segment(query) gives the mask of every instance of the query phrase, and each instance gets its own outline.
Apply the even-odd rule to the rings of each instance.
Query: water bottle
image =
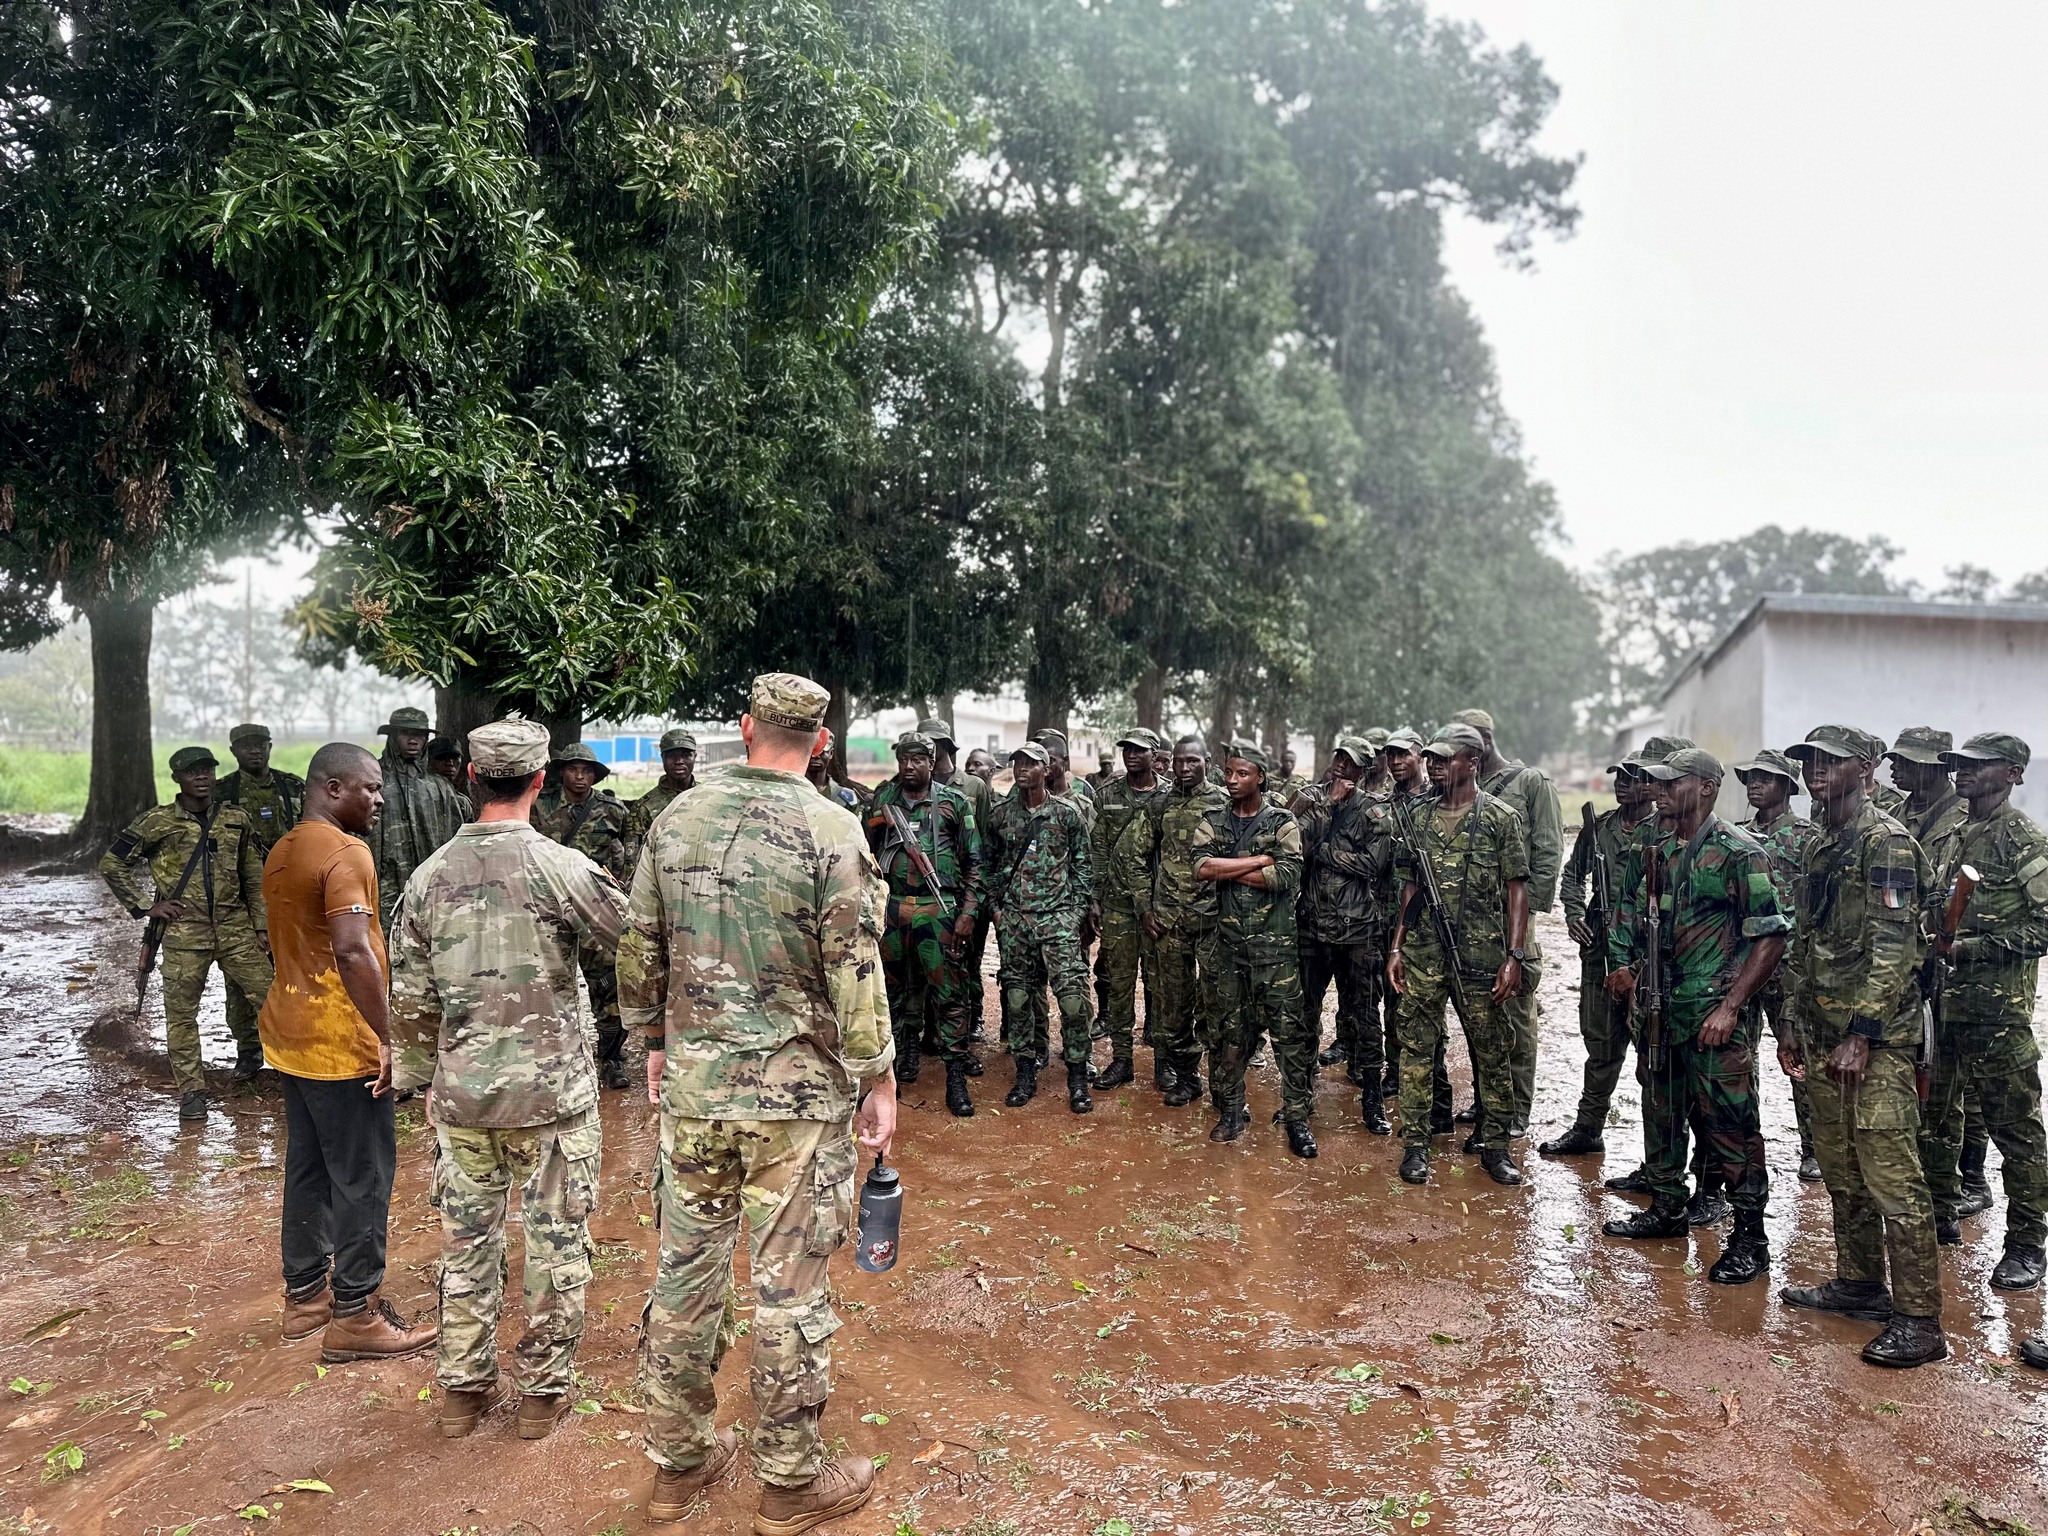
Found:
[[[885,1165],[879,1153],[860,1193],[855,1259],[859,1269],[870,1272],[882,1272],[891,1269],[897,1260],[902,1204],[902,1191],[898,1171]]]

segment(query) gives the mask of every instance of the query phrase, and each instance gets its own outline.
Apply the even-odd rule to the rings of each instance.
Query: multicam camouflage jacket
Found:
[[[1190,795],[1172,784],[1156,815],[1152,897],[1148,911],[1164,926],[1183,933],[1206,932],[1214,927],[1218,913],[1217,882],[1197,879],[1193,872],[1199,856],[1194,851],[1194,840],[1210,816],[1230,803],[1225,790],[1204,780]]]
[[[986,843],[987,871],[985,886],[991,907],[1003,917],[1033,925],[1074,925],[1086,912],[1093,898],[1093,872],[1086,819],[1072,798],[1050,794],[1036,810],[1025,805],[1021,789],[1014,788],[996,802]]]
[[[1966,864],[1977,870],[1979,881],[1963,913],[1949,975],[1940,994],[1943,1023],[1993,1023],[2005,1019],[2032,1020],[2040,959],[2048,953],[2048,833],[2009,803],[1984,820],[1964,819],[1927,850],[1933,874],[1927,893],[1930,926],[1937,923],[1960,868]]]
[[[918,846],[929,856],[954,916],[975,916],[984,899],[985,860],[983,842],[970,800],[963,792],[934,783],[924,798],[912,800],[894,779],[879,785],[862,821],[866,839],[887,883],[891,900],[911,898],[931,900],[933,893],[915,867],[887,812],[891,806],[903,812]]]
[[[1203,882],[1215,888],[1217,934],[1233,952],[1257,962],[1293,961],[1299,955],[1296,898],[1302,881],[1303,859],[1300,827],[1290,812],[1266,800],[1251,818],[1238,818],[1227,796],[1193,830],[1188,851],[1197,869],[1203,860],[1269,856],[1276,862],[1263,871],[1264,883],[1258,887],[1233,880]]]
[[[1296,801],[1303,807],[1297,818],[1305,863],[1296,915],[1301,934],[1335,946],[1378,945],[1383,938],[1389,903],[1394,841],[1384,802],[1372,801],[1358,788],[1339,803],[1310,789]]]
[[[1527,840],[1520,815],[1502,801],[1482,791],[1454,824],[1448,825],[1438,799],[1411,799],[1391,820],[1397,839],[1393,877],[1396,887],[1416,886],[1404,941],[1410,966],[1434,970],[1447,967],[1433,918],[1426,912],[1418,862],[1427,858],[1436,876],[1466,978],[1493,977],[1507,958],[1507,896],[1510,883],[1528,878]]]
[[[514,820],[469,823],[419,867],[399,904],[390,936],[394,1084],[402,1089],[432,1085],[432,1118],[451,1127],[508,1128],[551,1124],[594,1107],[598,1096],[592,1046],[594,1030],[581,1001],[579,950],[607,952],[618,943],[626,922],[626,894],[603,867]]]
[[[117,899],[137,918],[159,899],[169,900],[189,864],[193,870],[179,898],[184,915],[164,927],[163,947],[167,949],[212,949],[217,930],[248,924],[259,930],[267,929],[267,911],[261,889],[263,850],[246,814],[239,807],[215,805],[202,850],[200,820],[175,800],[144,812],[117,835],[97,868]],[[147,862],[153,889],[145,889],[138,877],[137,861]]]
[[[1156,777],[1152,789],[1141,791],[1132,786],[1126,775],[1107,779],[1097,790],[1090,849],[1096,901],[1104,909],[1142,915],[1151,908],[1153,875],[1152,863],[1157,841],[1156,819],[1171,793],[1164,780]]]
[[[620,881],[629,880],[631,871],[627,861],[629,812],[612,791],[596,786],[581,805],[571,802],[559,786],[547,789],[539,796],[531,812],[532,825],[551,841],[579,852]]]
[[[1795,887],[1794,931],[1785,970],[1787,1006],[1808,1051],[1833,1049],[1853,1029],[1889,1047],[1916,1047],[1921,1037],[1921,1004],[1918,975],[1926,944],[1919,924],[1931,879],[1926,856],[1902,825],[1867,801],[1854,819],[1839,828],[1820,827],[1806,845]]]
[[[238,769],[217,781],[213,795],[215,804],[239,806],[249,818],[256,842],[265,855],[284,834],[297,824],[305,803],[305,780],[272,768],[266,782],[259,783]]]
[[[878,949],[885,886],[856,818],[797,774],[743,764],[702,783],[675,802],[651,832],[632,885],[629,929],[620,941],[617,964],[622,1018],[629,1028],[666,1032],[662,1108],[676,1118],[742,1121],[796,1119],[844,1123],[855,1111],[859,1084],[889,1069],[895,1053]]]

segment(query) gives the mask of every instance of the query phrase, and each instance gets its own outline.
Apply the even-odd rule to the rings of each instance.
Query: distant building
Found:
[[[1975,733],[1995,729],[2016,733],[2041,755],[2013,802],[2039,821],[2048,816],[2048,605],[1951,603],[1880,597],[1776,594],[1759,598],[1722,637],[1690,659],[1665,688],[1656,704],[1662,732],[1690,737],[1731,768],[1762,746],[1786,748],[1819,723],[1847,723],[1893,740],[1906,725],[1926,725],[1951,731],[1958,743]],[[1718,807],[1725,813],[1740,814],[1745,803],[1731,772]]]

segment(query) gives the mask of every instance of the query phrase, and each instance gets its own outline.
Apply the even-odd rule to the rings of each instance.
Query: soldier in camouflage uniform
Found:
[[[1385,825],[1397,841],[1402,827],[1435,792],[1424,765],[1441,759],[1423,757],[1424,740],[1415,730],[1403,727],[1390,731],[1381,754],[1388,771]],[[1386,1063],[1382,1092],[1384,1104],[1398,1106],[1401,1084],[1400,1046],[1398,1030],[1399,999],[1390,988],[1382,987],[1383,1038]],[[1446,1038],[1440,1042],[1433,1064],[1429,1130],[1431,1135],[1451,1134],[1455,1127],[1451,1082],[1447,1073]],[[1388,921],[1391,925],[1394,891],[1389,870]]]
[[[1485,1172],[1498,1183],[1513,1185],[1523,1180],[1508,1150],[1512,1022],[1506,1006],[1522,986],[1528,927],[1527,838],[1517,812],[1477,786],[1478,765],[1486,747],[1478,729],[1461,722],[1444,727],[1422,751],[1442,764],[1442,797],[1410,806],[1396,823],[1398,839],[1393,880],[1399,889],[1387,964],[1388,982],[1399,998],[1404,1156],[1399,1175],[1410,1184],[1427,1182],[1432,1071],[1445,1031],[1445,1008],[1453,1003],[1454,964],[1438,932],[1439,921],[1447,926],[1457,949],[1456,978],[1464,1000],[1462,1016],[1483,1118],[1465,1147],[1479,1153]],[[1446,909],[1430,913],[1420,866],[1427,859]]]
[[[627,806],[623,880],[629,882],[636,867],[649,830],[656,817],[675,799],[695,787],[698,743],[693,733],[684,728],[671,728],[658,740],[663,772],[651,789]]]
[[[1373,1135],[1391,1134],[1382,1096],[1383,1053],[1378,1000],[1393,844],[1384,802],[1369,801],[1361,784],[1375,749],[1363,738],[1344,734],[1335,739],[1329,784],[1305,787],[1294,801],[1303,846],[1304,868],[1298,914],[1305,1019],[1312,1035],[1319,1037],[1324,995],[1334,981],[1338,999],[1334,1044],[1324,1055],[1347,1063],[1350,1077],[1361,1086],[1363,1123]]]
[[[1656,811],[1652,781],[1634,764],[1615,764],[1608,769],[1618,807],[1595,816],[1589,830],[1582,822],[1563,872],[1561,894],[1568,933],[1581,950],[1580,1026],[1587,1053],[1581,1097],[1573,1124],[1563,1136],[1541,1143],[1538,1151],[1547,1156],[1579,1156],[1605,1153],[1604,1130],[1615,1089],[1629,1052],[1628,1002],[1607,995],[1608,938],[1615,921],[1616,888],[1626,846]]]
[[[1303,1014],[1296,901],[1302,878],[1301,833],[1292,815],[1272,799],[1265,754],[1251,743],[1237,742],[1225,749],[1226,803],[1210,812],[1193,830],[1189,850],[1196,878],[1216,886],[1216,921],[1197,964],[1204,978],[1214,976],[1209,1043],[1211,1099],[1219,1115],[1211,1140],[1235,1141],[1249,1125],[1244,1074],[1263,1037],[1270,1034],[1281,1081],[1280,1111],[1290,1150],[1296,1157],[1315,1158],[1319,1152],[1308,1123],[1312,1113],[1317,1039]]]
[[[1748,836],[1712,812],[1725,775],[1719,762],[1703,750],[1690,747],[1645,770],[1657,783],[1658,809],[1672,820],[1677,844],[1659,875],[1665,1042],[1660,1059],[1647,1066],[1645,1118],[1662,1123],[1654,1142],[1661,1154],[1650,1166],[1653,1204],[1628,1218],[1604,1223],[1606,1234],[1630,1239],[1682,1236],[1688,1228],[1685,1128],[1688,1118],[1701,1127],[1701,1141],[1735,1210],[1735,1230],[1707,1276],[1714,1284],[1745,1284],[1766,1272],[1769,1256],[1763,1221],[1769,1186],[1759,1108],[1755,1048],[1761,1026],[1753,1000],[1779,965],[1789,927],[1763,849]]]
[[[1743,783],[1753,815],[1740,826],[1765,849],[1782,911],[1794,911],[1794,884],[1803,860],[1805,846],[1817,830],[1811,822],[1792,811],[1789,798],[1798,785],[1798,769],[1791,759],[1774,750],[1764,749],[1751,761],[1736,765],[1737,778]],[[1814,1155],[1808,1102],[1809,1084],[1801,1078],[1791,1082],[1801,1156],[1798,1178],[1807,1182],[1818,1182],[1822,1176]],[[1774,1040],[1784,1041],[1791,1027],[1785,1012],[1783,964],[1760,993],[1757,1001]]]
[[[934,740],[935,752],[933,782],[966,794],[972,804],[977,829],[985,835],[997,796],[989,783],[993,776],[992,758],[988,774],[965,771],[959,766],[959,751],[951,723],[937,717],[923,721],[917,729]],[[972,1046],[981,1040],[985,1022],[984,962],[991,923],[986,906],[977,912],[974,932],[959,963],[970,989],[970,1030],[965,1072],[970,1078],[982,1075],[982,1065]]]
[[[266,930],[267,916],[261,886],[262,854],[252,822],[240,807],[218,805],[214,798],[217,758],[205,747],[185,747],[171,755],[170,770],[179,791],[172,801],[143,813],[119,833],[100,862],[98,870],[117,899],[134,917],[162,923],[161,963],[167,1051],[184,1121],[202,1121],[208,1113],[197,1015],[209,969],[218,965],[224,979],[259,1007],[273,980]],[[231,1018],[237,1047],[236,1079],[252,1078],[264,1062],[254,1017]],[[135,865],[146,861],[152,886],[144,888]]]
[[[1048,793],[1069,798],[1079,807],[1092,824],[1095,794],[1094,787],[1071,773],[1068,738],[1060,731],[1048,728],[1039,731],[1032,739],[1047,752],[1047,770],[1045,786]]]
[[[1113,1059],[1095,1085],[1106,1090],[1132,1082],[1137,1001],[1141,970],[1145,980],[1149,1029],[1158,959],[1143,920],[1152,900],[1152,860],[1156,842],[1156,819],[1170,792],[1154,771],[1152,755],[1159,737],[1140,726],[1118,740],[1126,772],[1098,785],[1090,849],[1100,927],[1099,969],[1104,978],[1105,1025]]]
[[[643,1328],[640,1392],[647,1411],[645,1450],[660,1469],[647,1510],[654,1521],[674,1521],[737,1455],[735,1432],[714,1427],[726,1297],[742,1221],[750,1233],[752,1387],[758,1418],[750,1443],[763,1491],[755,1529],[794,1532],[860,1507],[872,1493],[874,1466],[857,1455],[826,1461],[819,1426],[830,1389],[831,1337],[841,1324],[830,1303],[828,1259],[851,1232],[858,1144],[878,1156],[887,1151],[896,1121],[892,1039],[878,947],[885,887],[855,816],[820,796],[803,775],[823,729],[828,690],[791,673],[758,676],[741,729],[748,760],[678,800],[654,828],[633,884],[629,928],[619,947],[621,997],[630,1025],[647,1033],[649,1080],[660,1102],[660,1258]]]
[[[1978,877],[1952,943],[1936,938],[1948,969],[1940,990],[1932,1084],[1919,1144],[1942,1242],[1958,1242],[1963,1192],[1959,1169],[1965,1094],[1973,1089],[1988,1133],[2000,1149],[2007,1206],[2005,1253],[1990,1277],[1994,1287],[2025,1290],[2040,1284],[2048,1225],[2048,1133],[2044,1135],[2039,1047],[2032,1029],[2039,962],[2048,951],[2048,835],[2009,801],[2031,758],[2027,744],[2010,734],[1985,732],[1947,754],[1968,812],[1926,848],[1934,877],[1928,892],[1929,922],[1938,936],[1940,915],[1961,868],[1972,867]]]
[[[460,792],[466,777],[461,744],[451,738],[437,737],[430,740],[426,753],[427,764],[430,771],[444,778]]]
[[[881,953],[895,1042],[898,1084],[917,1081],[927,998],[937,1021],[939,1044],[947,1075],[946,1104],[957,1117],[972,1117],[974,1108],[967,1085],[970,986],[961,961],[978,920],[985,871],[982,841],[970,799],[960,791],[933,782],[934,743],[928,735],[912,732],[899,737],[894,748],[899,766],[897,776],[879,786],[863,818],[865,836],[889,886]],[[937,888],[921,874],[911,854],[920,849],[937,877]],[[909,832],[908,844],[895,821],[899,815]]]
[[[1088,1064],[1092,1000],[1082,930],[1089,919],[1094,885],[1087,819],[1074,800],[1046,789],[1050,756],[1042,744],[1030,741],[1011,754],[1014,788],[995,805],[986,842],[988,899],[995,913],[1005,1034],[1016,1068],[1016,1081],[1005,1103],[1020,1108],[1035,1095],[1037,1072],[1048,1048],[1047,1024],[1034,1018],[1032,1002],[1049,984],[1059,1007],[1061,1049],[1067,1072],[1070,1107],[1077,1115],[1092,1111]]]
[[[1539,1033],[1538,989],[1542,975],[1542,953],[1535,930],[1533,914],[1550,911],[1554,904],[1564,853],[1561,809],[1556,787],[1539,767],[1503,757],[1495,743],[1492,716],[1483,709],[1468,709],[1453,716],[1454,720],[1474,727],[1486,745],[1480,766],[1479,789],[1503,801],[1522,818],[1529,868],[1528,895],[1532,916],[1526,944],[1525,985],[1507,1004],[1513,1035],[1510,1082],[1514,1101],[1508,1106],[1510,1136],[1525,1136],[1533,1100]],[[1472,1113],[1475,1123],[1480,1105],[1476,1101]]]
[[[1201,1096],[1200,1056],[1213,1038],[1214,979],[1200,969],[1205,958],[1214,963],[1213,939],[1218,907],[1218,883],[1196,877],[1195,841],[1211,818],[1229,805],[1227,792],[1209,782],[1206,750],[1200,738],[1189,735],[1174,743],[1171,788],[1155,820],[1152,897],[1141,920],[1152,940],[1159,967],[1159,1015],[1153,1022],[1153,1050],[1164,1061],[1170,1080],[1163,1102],[1175,1109],[1194,1102]]]
[[[437,1382],[445,1392],[439,1422],[444,1436],[466,1436],[501,1397],[496,1342],[505,1264],[505,1227],[512,1190],[520,1191],[527,1325],[517,1347],[520,1437],[544,1438],[567,1410],[592,1261],[586,1221],[597,1204],[600,1161],[597,1078],[589,1025],[577,994],[578,950],[613,948],[625,928],[626,896],[609,869],[540,835],[527,818],[549,756],[549,733],[539,722],[508,720],[478,728],[469,739],[482,814],[421,864],[401,901],[391,933],[391,1015],[397,1089],[431,1086],[430,1115],[437,1137],[433,1200],[442,1224]]]
[[[473,808],[445,778],[428,770],[424,754],[430,734],[428,718],[422,709],[407,707],[396,709],[377,733],[387,736],[387,746],[379,761],[383,771],[384,807],[366,837],[376,863],[381,921],[387,930],[407,881],[421,862],[469,819]]]
[[[1833,1204],[1838,1276],[1819,1286],[1787,1287],[1780,1296],[1788,1304],[1890,1323],[1862,1352],[1867,1363],[1908,1368],[1947,1356],[1940,1320],[1942,1294],[1933,1210],[1919,1155],[1915,1066],[1923,1028],[1918,975],[1925,945],[1920,923],[1931,885],[1926,856],[1900,824],[1867,800],[1868,772],[1884,751],[1883,741],[1852,727],[1824,724],[1786,754],[1802,762],[1821,828],[1807,846],[1796,890],[1795,926],[1787,977],[1788,1008],[1798,1039],[1780,1043],[1780,1063],[1789,1074],[1815,1074],[1810,1102],[1815,1148]]]
[[[218,781],[212,798],[218,806],[238,805],[249,818],[260,859],[266,858],[279,839],[296,824],[305,803],[305,780],[297,776],[271,768],[272,736],[268,727],[259,723],[242,723],[231,728],[228,745],[239,767]],[[224,977],[224,1000],[228,1029],[239,1042],[255,1031],[261,999],[248,999],[233,981]],[[237,1079],[253,1076],[254,1066],[245,1074],[238,1062]]]
[[[580,742],[562,747],[551,760],[558,782],[540,795],[531,810],[532,825],[549,840],[580,853],[622,883],[632,878],[627,856],[629,812],[612,791],[596,787],[610,772],[588,745]],[[579,957],[596,1025],[598,1075],[604,1087],[623,1090],[631,1084],[624,1058],[625,1031],[620,1012],[614,952],[607,948],[585,948]]]
[[[1271,776],[1268,791],[1282,808],[1290,808],[1298,795],[1309,786],[1310,781],[1297,771],[1297,754],[1290,748],[1281,752],[1281,768],[1279,773]]]

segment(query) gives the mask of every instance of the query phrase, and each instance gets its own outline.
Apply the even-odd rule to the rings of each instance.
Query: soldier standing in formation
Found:
[[[204,1121],[208,1110],[197,1014],[208,971],[218,965],[225,982],[260,1007],[273,981],[262,887],[263,852],[249,817],[240,806],[218,804],[214,797],[217,760],[204,746],[180,748],[170,759],[170,772],[179,789],[172,801],[144,812],[118,834],[97,867],[111,890],[133,917],[161,924],[161,958],[167,1053],[180,1101],[180,1121]],[[263,1050],[253,1014],[230,1014],[237,1047],[236,1080],[252,1079],[263,1065]],[[152,886],[145,890],[134,866],[146,861]]]
[[[831,761],[835,738],[831,730],[826,730],[821,739],[822,744],[809,761],[805,775],[822,796],[845,809],[858,813],[861,802],[860,797],[848,786],[839,782],[832,776]]]
[[[506,1221],[511,1192],[520,1191],[527,1326],[517,1346],[520,1438],[543,1439],[567,1411],[591,1265],[587,1221],[597,1204],[601,1155],[596,1064],[577,995],[578,950],[612,950],[626,926],[626,896],[607,866],[544,837],[530,821],[549,759],[549,732],[538,722],[512,719],[481,727],[469,736],[479,816],[420,865],[401,900],[392,931],[391,1013],[398,1089],[430,1086],[429,1111],[437,1140],[434,1199],[442,1224],[437,1382],[444,1392],[439,1424],[444,1437],[466,1436],[502,1398],[495,1336],[503,1299]]]
[[[623,878],[629,882],[652,822],[673,800],[695,787],[698,744],[693,732],[682,728],[671,728],[661,736],[658,745],[663,771],[653,786],[627,807]]]
[[[1397,838],[1406,821],[1412,818],[1420,802],[1434,793],[1426,768],[1423,752],[1424,742],[1418,733],[1404,726],[1389,732],[1381,754],[1387,770],[1386,819],[1389,835]],[[1390,988],[1382,988],[1383,1037],[1386,1066],[1382,1090],[1384,1103],[1398,1105],[1401,1091],[1400,1041],[1397,1025],[1399,999]],[[1446,1038],[1441,1036],[1431,1069],[1432,1079],[1429,1135],[1449,1135],[1455,1130],[1452,1091],[1447,1069]],[[1393,900],[1393,873],[1390,867],[1388,901]]]
[[[1090,854],[1100,935],[1099,970],[1103,978],[1103,1020],[1111,1051],[1111,1062],[1095,1084],[1106,1091],[1132,1082],[1138,989],[1142,969],[1147,997],[1147,1025],[1150,1029],[1158,960],[1144,920],[1152,899],[1152,861],[1156,846],[1156,819],[1169,793],[1154,771],[1153,754],[1159,738],[1141,726],[1119,739],[1126,773],[1097,784]]]
[[[755,1530],[796,1532],[859,1508],[873,1493],[873,1463],[849,1454],[827,1461],[819,1426],[829,1392],[832,1335],[842,1322],[831,1306],[828,1260],[851,1232],[859,1146],[886,1154],[896,1123],[893,1047],[878,949],[883,884],[855,817],[817,794],[803,773],[821,738],[828,690],[790,673],[756,677],[741,730],[748,761],[679,800],[654,828],[632,885],[629,929],[620,944],[621,997],[632,1026],[647,1033],[649,1093],[660,1102],[659,1261],[644,1324],[640,1382],[646,1413],[645,1451],[659,1468],[647,1512],[654,1521],[674,1522],[738,1455],[736,1433],[715,1428],[721,1329],[742,1221],[750,1236],[752,1389],[758,1418],[749,1443],[762,1493]]]
[[[991,786],[994,764],[985,752],[980,754],[989,764],[987,773],[964,771],[958,766],[958,745],[950,722],[936,718],[924,720],[918,729],[934,741],[935,752],[933,782],[966,794],[972,805],[977,829],[985,839],[997,796]],[[985,995],[984,966],[990,921],[985,903],[976,913],[974,931],[959,961],[969,990],[970,1033],[965,1069],[970,1078],[982,1076],[982,1065],[972,1047],[982,1039],[985,1022]]]
[[[1171,789],[1157,812],[1151,898],[1141,919],[1153,943],[1159,970],[1157,991],[1160,1013],[1151,1025],[1155,1058],[1164,1058],[1165,1104],[1174,1109],[1194,1102],[1201,1096],[1200,1056],[1214,1036],[1210,1022],[1212,981],[1200,968],[1213,960],[1218,884],[1197,877],[1195,842],[1207,822],[1229,805],[1226,792],[1209,782],[1206,749],[1199,736],[1178,739],[1171,752]]]
[[[230,729],[229,748],[239,767],[218,781],[214,794],[215,804],[239,806],[250,819],[251,833],[261,861],[298,820],[305,803],[305,780],[270,766],[273,743],[269,727],[260,723],[241,723]],[[228,1029],[239,1042],[254,1033],[263,998],[248,998],[232,980],[224,977],[224,1002]]]
[[[445,777],[429,771],[424,756],[431,729],[424,710],[401,706],[377,730],[388,739],[381,761],[384,793],[383,809],[366,836],[377,868],[381,920],[387,929],[407,880],[428,855],[451,838],[473,811]]]
[[[628,811],[612,792],[596,787],[610,772],[589,746],[579,741],[560,748],[551,759],[558,783],[538,796],[530,811],[532,825],[547,839],[579,853],[621,882],[631,878],[626,854],[628,834]],[[630,1083],[624,1059],[625,1031],[620,1012],[615,956],[610,947],[586,947],[579,956],[596,1028],[598,1073],[605,1088],[625,1089]]]
[[[965,772],[968,777],[977,779],[990,788],[993,797],[992,782],[998,767],[995,757],[985,749],[975,748],[968,753],[965,762]]]
[[[461,745],[449,737],[436,737],[431,740],[426,750],[426,760],[429,771],[445,779],[461,793],[464,771]]]

